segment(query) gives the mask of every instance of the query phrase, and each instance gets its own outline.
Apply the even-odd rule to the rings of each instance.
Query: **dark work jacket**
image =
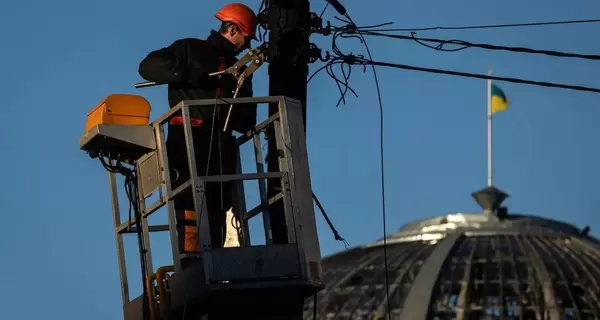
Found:
[[[224,69],[231,66],[237,61],[234,45],[219,33],[213,30],[206,40],[191,38],[177,40],[169,46],[152,52],[139,64],[139,73],[145,80],[168,84],[168,98],[170,107],[173,107],[183,100],[208,99],[215,99],[217,95],[217,88],[221,88],[222,98],[231,98],[236,87],[236,80],[232,75],[215,76],[209,77],[208,74],[217,71],[220,63],[224,63]],[[256,104],[247,104],[245,105],[234,105],[228,126],[229,131],[233,130],[244,133],[253,128],[256,123]],[[204,129],[210,125],[213,118],[214,104],[199,108],[195,107],[189,108],[192,118],[202,120]],[[251,97],[253,93],[252,86],[252,77],[248,77],[243,84],[237,97]],[[215,130],[222,130],[229,106],[221,105],[217,116],[218,118]]]

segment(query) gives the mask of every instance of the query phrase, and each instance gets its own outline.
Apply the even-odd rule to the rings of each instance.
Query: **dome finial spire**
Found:
[[[509,195],[495,187],[489,186],[485,188],[473,193],[472,195],[476,201],[486,214],[497,214],[501,204]]]

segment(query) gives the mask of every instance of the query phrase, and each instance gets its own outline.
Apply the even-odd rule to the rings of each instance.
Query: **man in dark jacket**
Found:
[[[189,38],[178,40],[169,46],[152,52],[140,63],[139,73],[145,80],[168,84],[168,99],[171,108],[183,100],[202,99],[231,98],[236,87],[236,80],[232,75],[209,76],[210,73],[226,69],[238,61],[236,57],[243,49],[249,48],[250,41],[255,38],[256,24],[256,17],[253,11],[243,4],[234,3],[225,6],[215,15],[222,23],[218,32],[213,30],[206,40]],[[223,132],[228,106],[220,107],[209,106],[190,108],[197,170],[199,176],[232,174],[236,172],[236,147],[231,129],[244,134],[256,125],[256,104],[235,106],[228,124],[228,132]],[[232,195],[232,183],[206,183],[205,194],[213,248],[223,246],[225,234],[225,222],[226,212],[233,206]],[[190,179],[181,112],[170,120],[166,145],[171,174],[172,188],[174,189]],[[175,206],[178,228],[180,252],[199,252],[195,223],[196,215],[190,190],[182,196],[176,197]],[[247,78],[237,97],[252,97],[252,78]]]

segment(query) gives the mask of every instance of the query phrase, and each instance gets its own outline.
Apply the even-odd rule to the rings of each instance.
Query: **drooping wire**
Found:
[[[312,193],[312,197],[316,204],[319,209],[323,215],[331,230],[334,235],[335,240],[340,241],[344,243],[346,249],[350,248],[349,247],[349,244],[344,238],[340,236],[338,232],[329,218],[327,214],[319,200],[314,193]]]
[[[332,65],[337,64],[342,64],[342,61],[329,61],[328,63],[321,67],[316,71],[308,78],[307,83],[309,83],[319,72],[323,70],[327,70],[328,75],[333,78],[336,82],[336,84],[342,93],[342,96],[338,102],[338,106],[344,95],[343,90],[340,85],[344,86],[346,90],[350,90],[354,94],[357,96],[355,91],[347,85],[347,80],[349,79],[349,75],[343,79],[346,81],[339,80],[331,68]],[[338,232],[329,218],[321,203],[315,194],[313,192],[312,196],[315,203],[321,212],[324,218],[328,224],[334,236],[335,240],[340,241],[344,243],[346,249],[349,248],[349,244],[344,238],[340,236]]]
[[[390,296],[389,289],[388,261],[387,252],[387,235],[386,208],[385,185],[384,138],[384,117],[383,106],[379,83],[375,65],[371,65],[377,92],[380,115],[380,168],[381,190],[382,212],[383,241],[384,257],[385,286],[388,317],[391,320]],[[359,36],[364,45],[370,60],[372,60],[372,55],[369,47],[366,41],[362,35]],[[343,14],[353,26],[357,26],[356,25],[348,13]]]
[[[350,91],[356,98],[358,95],[356,92],[348,83],[350,77],[352,65],[344,63],[343,59],[335,58],[331,58],[326,64],[322,66],[318,69],[308,78],[308,83],[319,73],[324,70],[335,82],[338,89],[340,93],[340,97],[336,104],[336,108],[342,103],[346,104],[345,95]],[[343,80],[338,77],[335,73],[333,67],[339,64],[341,72],[343,76]],[[344,66],[348,67],[348,71],[344,70]]]
[[[348,82],[351,72],[351,64],[346,63],[344,56],[337,46],[336,40],[340,37],[357,37],[365,47],[369,60],[372,60],[372,55],[369,47],[363,35],[361,34],[351,35],[341,32],[334,32],[332,44],[332,51],[338,57],[332,59],[323,67],[319,69],[313,74],[309,80],[317,73],[323,69],[327,70],[329,75],[335,80],[341,95],[340,101],[338,101],[338,106],[341,100],[345,102],[344,96],[349,89],[356,97],[357,93],[348,86]],[[382,204],[383,236],[385,284],[387,308],[389,320],[391,319],[388,266],[386,233],[387,235],[385,186],[384,140],[384,115],[380,87],[375,65],[371,65],[371,67],[377,91],[378,100],[380,115],[380,149],[381,195]],[[344,21],[355,28],[357,27],[345,8],[338,0],[326,0],[338,13],[348,20],[335,17],[339,20]],[[330,72],[331,68],[334,64],[340,64],[343,76],[345,81],[341,81]],[[348,65],[348,73],[343,69],[344,65]],[[340,84],[344,85],[344,89],[341,89]],[[366,70],[363,65],[363,72]]]
[[[343,57],[342,59],[343,54],[339,48],[337,42],[338,38],[355,38],[363,42],[359,35],[347,35],[340,29],[334,29],[332,33],[332,43],[331,45],[333,53],[337,56],[331,57],[327,51],[327,58],[325,58],[326,64],[317,69],[308,79],[308,83],[318,74],[324,70],[334,81],[338,89],[340,96],[336,104],[336,108],[342,103],[346,103],[345,95],[350,91],[354,96],[358,98],[357,92],[349,85],[349,81],[352,70],[352,64],[345,63]],[[342,75],[341,77],[337,76],[333,66],[339,66],[339,69]],[[364,73],[366,70],[366,66],[362,67]]]

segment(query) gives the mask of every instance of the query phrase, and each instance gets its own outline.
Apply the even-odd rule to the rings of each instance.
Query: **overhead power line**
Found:
[[[376,31],[385,32],[399,32],[422,31],[445,30],[464,30],[481,29],[504,28],[527,27],[539,26],[558,25],[578,24],[599,23],[600,19],[589,19],[587,20],[575,20],[557,21],[541,22],[527,23],[505,24],[480,25],[462,26],[439,26],[433,27],[411,28],[401,28],[379,29]],[[394,24],[392,22],[379,25],[382,26]]]
[[[368,60],[363,58],[349,55],[350,56],[343,57],[344,62],[348,64],[361,65],[370,65],[390,67],[402,69],[418,71],[432,73],[452,75],[473,78],[495,80],[509,82],[534,85],[548,87],[560,88],[581,91],[600,93],[600,89],[589,87],[564,84],[538,81],[527,80],[515,78],[494,76],[482,74],[478,74],[462,72],[431,68],[422,67],[400,64]]]
[[[378,26],[362,27],[358,27],[349,21],[338,18],[337,19],[347,24],[343,27],[332,28],[332,54],[328,54],[327,63],[311,75],[309,79],[311,79],[317,74],[324,70],[326,70],[330,77],[334,79],[341,95],[339,102],[345,102],[345,95],[349,92],[358,97],[357,93],[350,87],[349,80],[352,69],[352,65],[361,65],[364,69],[367,65],[376,66],[383,66],[432,73],[452,75],[480,79],[489,79],[493,80],[549,87],[591,92],[600,93],[600,89],[596,88],[566,84],[505,77],[492,76],[439,69],[376,61],[370,58],[366,59],[361,55],[346,54],[341,51],[337,44],[338,38],[357,38],[364,43],[363,33],[365,28],[374,28]],[[526,48],[521,48],[503,47],[503,49],[527,50],[546,53],[553,55],[583,58],[599,60],[600,56],[574,54],[562,52],[556,52],[544,50],[537,50]],[[343,78],[339,78],[332,69],[336,65],[340,66]],[[408,39],[414,40],[413,37],[405,37]],[[423,39],[426,40],[439,40],[437,39]]]
[[[556,51],[534,49],[522,47],[514,47],[474,43],[462,40],[448,40],[429,38],[424,38],[416,37],[413,33],[411,36],[387,34],[383,33],[365,30],[352,30],[351,25],[344,30],[348,34],[356,33],[366,35],[386,37],[403,40],[411,40],[432,49],[443,51],[457,51],[472,47],[475,47],[490,50],[498,50],[523,53],[540,54],[559,57],[577,58],[591,60],[600,60],[600,55],[584,54],[572,53]],[[449,49],[442,48],[447,44],[452,44],[462,46],[461,48]],[[438,43],[439,45],[435,47],[425,44],[424,42]]]

